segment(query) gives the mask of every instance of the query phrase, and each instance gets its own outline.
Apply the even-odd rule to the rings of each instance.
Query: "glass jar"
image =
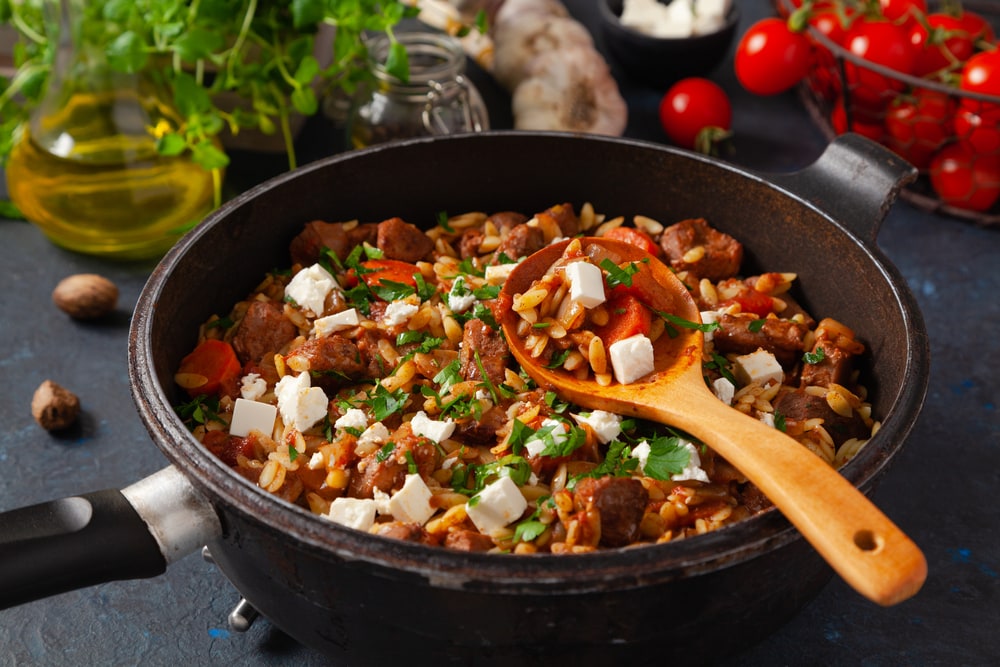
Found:
[[[182,120],[165,89],[146,75],[118,72],[107,63],[103,49],[84,40],[78,18],[84,10],[83,0],[64,0],[50,3],[58,12],[58,47],[45,92],[14,147],[5,168],[10,199],[53,243],[75,251],[121,259],[147,259],[161,254],[214,207],[216,175],[193,163],[189,151],[177,156],[162,156],[157,150],[157,134],[181,126]]]
[[[406,47],[409,64],[409,79],[401,81],[388,72],[384,64],[389,53],[390,43],[387,35],[379,34],[368,45],[375,83],[356,99],[348,119],[347,132],[350,145],[355,148],[407,138],[489,130],[488,111],[477,89],[464,75],[465,55],[458,40],[448,35],[418,31],[399,34],[396,39]]]

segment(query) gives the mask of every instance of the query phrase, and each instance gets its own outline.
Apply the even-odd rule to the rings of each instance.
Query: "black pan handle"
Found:
[[[221,533],[221,527],[213,509],[175,468],[166,468],[123,490],[104,490],[17,509],[0,514],[0,609],[108,581],[154,577],[164,572],[168,564],[193,551]]]
[[[812,204],[867,243],[874,246],[882,223],[903,187],[914,181],[918,175],[917,169],[890,150],[858,134],[848,133],[835,137],[816,161],[800,171],[788,174],[768,174],[767,180]]]

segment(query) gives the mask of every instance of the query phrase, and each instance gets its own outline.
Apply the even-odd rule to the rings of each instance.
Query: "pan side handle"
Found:
[[[882,223],[903,187],[917,179],[918,170],[890,150],[858,134],[847,133],[834,138],[817,160],[812,164],[797,172],[786,174],[769,174],[766,179],[813,204],[867,243],[874,245]]]
[[[221,533],[219,521],[211,507],[176,469],[168,467],[122,490],[104,490],[13,510],[0,514],[0,610],[31,601],[104,582],[152,577],[163,573],[168,565]]]

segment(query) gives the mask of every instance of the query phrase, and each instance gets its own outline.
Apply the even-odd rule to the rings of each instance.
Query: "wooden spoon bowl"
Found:
[[[500,323],[515,359],[540,386],[581,407],[606,410],[674,426],[705,443],[755,483],[844,580],[867,598],[886,606],[900,602],[917,593],[926,577],[926,561],[920,549],[857,489],[827,463],[787,435],[722,403],[707,387],[702,372],[703,333],[695,329],[679,328],[676,336],[661,335],[654,344],[655,371],[633,383],[602,386],[592,378],[581,381],[564,370],[547,368],[524,347],[524,340],[516,334],[520,316],[511,308],[515,296],[528,290],[562,255],[569,240],[548,246],[520,262],[508,277],[498,298]],[[700,322],[700,311],[686,288],[665,264],[634,246],[610,239],[582,238],[583,251],[597,263],[606,257],[616,264],[641,261],[639,272],[633,275],[633,286],[647,306],[692,322]]]

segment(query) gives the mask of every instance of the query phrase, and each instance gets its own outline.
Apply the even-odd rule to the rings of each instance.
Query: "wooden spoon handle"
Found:
[[[687,392],[686,396],[669,398],[670,409],[651,407],[661,421],[678,426],[706,443],[756,484],[845,581],[860,593],[880,605],[889,606],[909,598],[919,590],[926,577],[927,565],[922,551],[865,496],[825,461],[783,433],[727,406],[720,401],[691,396],[700,392]],[[690,402],[687,407],[676,408],[676,399]]]

